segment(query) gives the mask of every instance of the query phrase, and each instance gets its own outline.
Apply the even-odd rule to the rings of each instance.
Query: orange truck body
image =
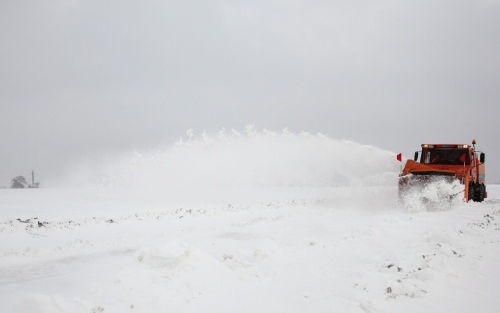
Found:
[[[400,174],[398,187],[400,197],[404,195],[405,191],[412,187],[412,180],[424,181],[427,177],[442,177],[449,180],[459,180],[464,186],[464,200],[467,201],[471,200],[481,202],[487,197],[485,181],[485,154],[475,150],[475,140],[473,140],[472,145],[464,144],[421,144],[422,151],[415,151],[414,160],[407,160],[405,165]]]

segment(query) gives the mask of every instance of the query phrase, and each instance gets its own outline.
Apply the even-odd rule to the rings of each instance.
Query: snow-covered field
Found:
[[[337,141],[321,135],[255,132],[248,129],[245,134],[234,133],[196,139],[188,132],[188,139],[166,149],[111,160],[107,165],[88,164],[71,174],[81,181],[98,176],[98,184],[75,188],[47,188],[24,190],[0,189],[0,312],[397,312],[498,312],[500,280],[500,185],[488,185],[488,200],[482,203],[443,203],[439,205],[399,207],[396,202],[396,178],[399,167],[394,153],[350,142]]]

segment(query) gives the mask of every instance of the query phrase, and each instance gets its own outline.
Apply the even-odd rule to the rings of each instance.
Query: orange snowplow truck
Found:
[[[472,140],[472,145],[464,144],[421,144],[422,150],[414,153],[414,161],[408,159],[400,175],[398,188],[400,199],[409,189],[417,188],[427,181],[437,178],[441,178],[449,181],[458,180],[464,185],[464,201],[472,200],[478,202],[482,202],[487,197],[487,193],[485,183],[485,153],[475,150],[476,141]],[[398,157],[400,161],[400,154]]]

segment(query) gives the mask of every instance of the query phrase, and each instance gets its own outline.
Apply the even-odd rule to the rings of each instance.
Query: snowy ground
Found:
[[[396,188],[389,178],[374,183],[373,176],[391,176],[399,164],[389,164],[382,175],[367,164],[367,169],[350,170],[347,158],[341,158],[339,167],[330,171],[340,185],[311,186],[305,182],[283,186],[284,171],[255,185],[253,179],[263,173],[247,172],[244,181],[230,187],[221,183],[233,175],[224,174],[216,188],[176,189],[175,193],[134,186],[79,188],[51,188],[32,190],[0,190],[0,312],[331,312],[497,312],[500,305],[498,294],[500,286],[500,185],[488,185],[488,200],[482,203],[447,203],[440,206],[401,208],[396,203]],[[220,150],[227,155],[227,150],[211,147],[196,151],[205,161],[209,155],[221,160]],[[342,167],[355,174],[356,181],[346,182]],[[144,173],[146,161],[126,173]],[[354,150],[368,152],[373,157],[374,147],[356,146]],[[379,153],[373,163],[389,157],[390,153]],[[326,158],[324,163],[310,162],[309,169],[313,169],[329,162]],[[180,161],[170,155],[165,157],[178,166]],[[292,136],[293,141],[302,140],[300,136]],[[257,140],[261,145],[267,135]],[[211,174],[206,174],[201,180],[209,179]],[[327,145],[340,143],[327,140]],[[353,143],[344,143],[348,149]]]

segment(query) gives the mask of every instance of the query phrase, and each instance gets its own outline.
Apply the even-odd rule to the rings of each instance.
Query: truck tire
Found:
[[[468,201],[473,200],[475,201],[475,196],[474,198],[475,192],[474,193],[475,189],[475,183],[471,181],[469,184],[468,189]]]
[[[487,187],[483,184],[478,185],[480,186],[480,193],[479,202],[483,202],[485,198],[486,188]]]
[[[475,184],[474,182],[474,187],[473,200],[476,202],[484,202],[485,188],[484,184]]]

